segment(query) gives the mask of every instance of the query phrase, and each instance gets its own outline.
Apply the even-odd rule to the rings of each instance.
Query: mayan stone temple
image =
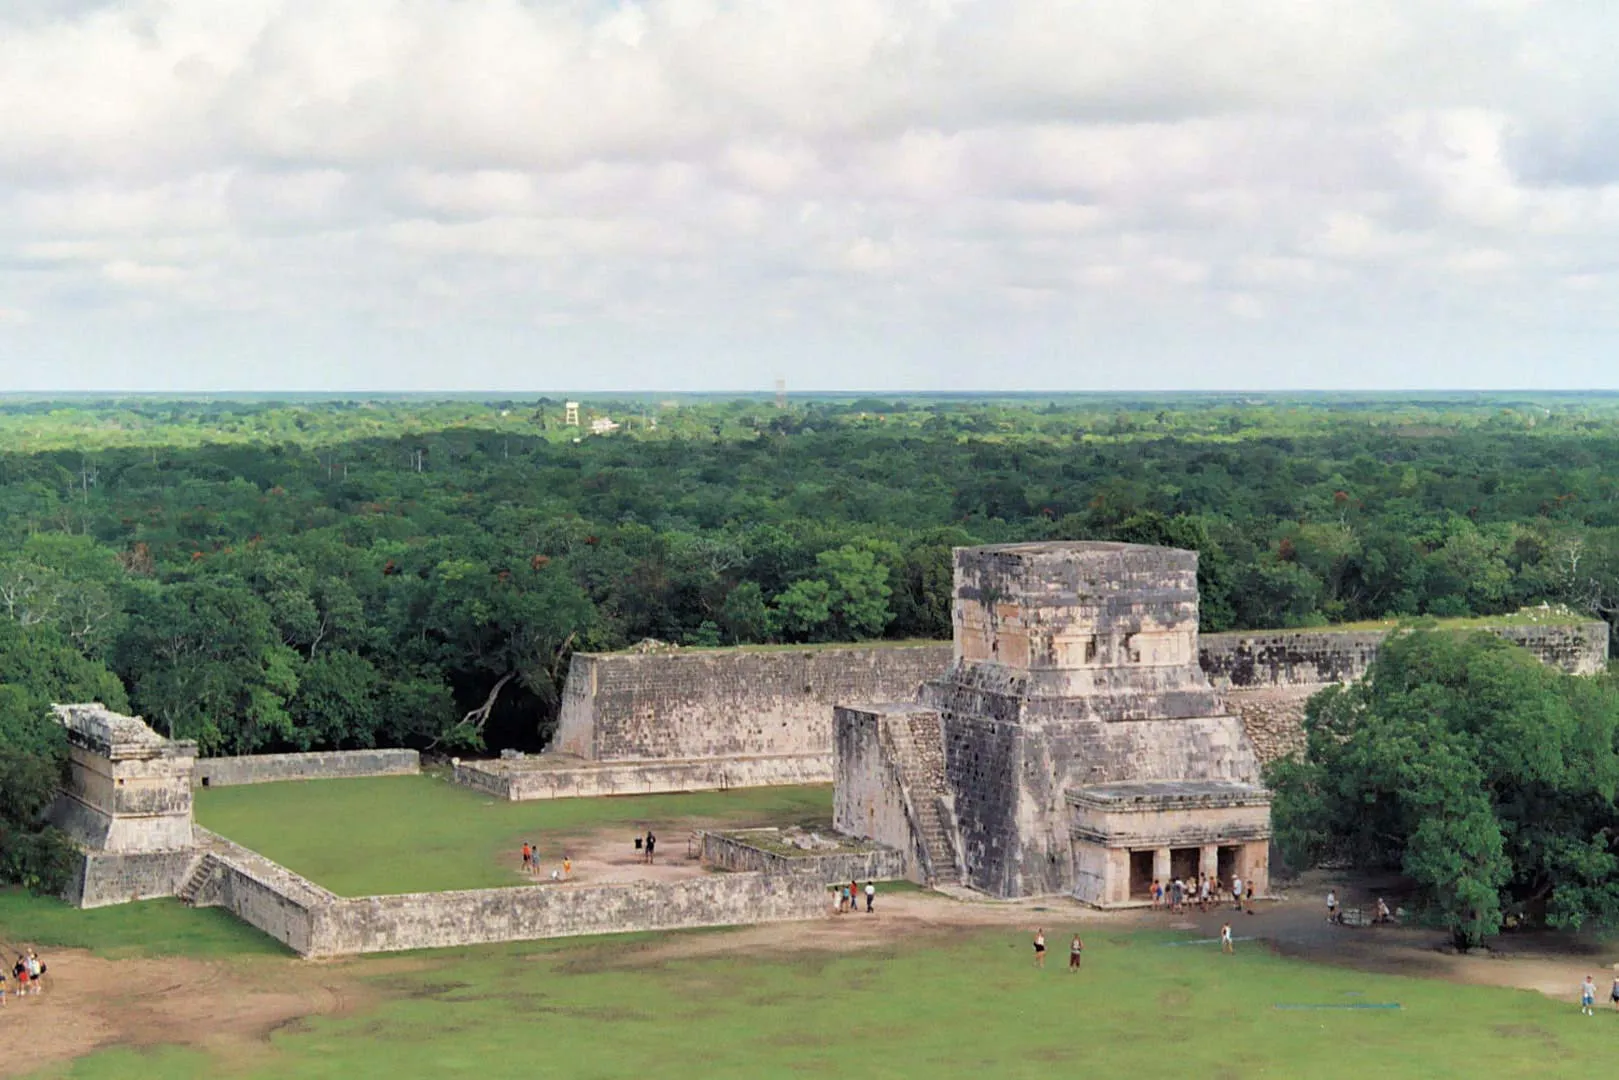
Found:
[[[1196,552],[1150,546],[1093,542],[1049,542],[958,549],[955,554],[954,657],[950,670],[924,684],[914,702],[838,708],[835,720],[836,825],[839,829],[908,851],[925,881],[964,885],[1001,898],[1067,893],[1097,907],[1117,907],[1146,902],[1152,880],[1216,873],[1227,886],[1238,875],[1263,894],[1268,888],[1269,795],[1258,783],[1260,763],[1239,719],[1227,714],[1199,665]]]

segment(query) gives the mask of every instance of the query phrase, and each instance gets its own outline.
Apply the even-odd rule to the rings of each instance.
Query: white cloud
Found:
[[[18,348],[0,348],[0,386],[54,376],[92,385],[155,368],[125,364],[121,321],[143,319],[140,340],[176,385],[194,381],[215,352],[254,353],[294,339],[309,368],[246,368],[265,380],[299,376],[348,386],[391,383],[401,368],[379,358],[400,328],[451,351],[432,378],[530,386],[664,384],[670,370],[697,371],[715,385],[752,385],[759,356],[787,357],[824,385],[923,383],[1045,385],[1083,369],[1044,361],[1077,346],[1156,361],[1086,367],[1121,386],[1148,373],[1166,385],[1251,385],[1340,369],[1352,379],[1459,384],[1418,348],[1441,301],[1446,327],[1476,321],[1486,358],[1468,357],[1465,373],[1514,372],[1515,351],[1535,347],[1541,372],[1554,367],[1535,305],[1544,299],[1573,341],[1612,333],[1619,237],[1619,123],[1605,43],[1619,38],[1619,9],[1497,0],[1097,0],[756,0],[375,0],[129,0],[45,5],[0,20],[0,333],[63,362],[5,367]],[[1347,353],[1365,346],[1367,327],[1385,364],[1300,365],[1300,352]],[[1206,359],[1222,334],[1241,342],[1242,369],[1223,370]],[[537,363],[525,333],[548,341]]]

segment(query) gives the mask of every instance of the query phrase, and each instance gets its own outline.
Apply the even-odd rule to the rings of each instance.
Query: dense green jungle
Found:
[[[1037,538],[1109,538],[1181,545],[1200,551],[1204,629],[1301,626],[1400,615],[1492,614],[1552,601],[1607,618],[1619,607],[1619,396],[1164,396],[829,398],[789,401],[697,397],[584,401],[582,428],[564,426],[562,400],[0,400],[0,725],[16,735],[37,725],[38,703],[49,695],[104,698],[213,753],[403,744],[453,749],[538,746],[547,734],[570,652],[622,648],[650,637],[687,646],[947,637],[951,546]],[[592,419],[612,416],[620,429],[588,435]]]
[[[100,699],[212,754],[396,745],[450,752],[539,747],[550,733],[570,654],[657,639],[686,647],[948,637],[952,546],[1031,539],[1121,539],[1198,549],[1204,629],[1294,627],[1397,616],[1489,615],[1550,602],[1613,621],[1619,609],[1619,395],[1223,395],[829,396],[778,403],[764,396],[585,399],[578,427],[566,424],[562,399],[0,399],[0,877],[47,882],[61,873],[62,837],[33,826],[61,765],[60,732],[47,720],[50,701]]]

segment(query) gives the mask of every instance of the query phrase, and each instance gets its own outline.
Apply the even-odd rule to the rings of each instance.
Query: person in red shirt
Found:
[[[521,852],[522,858],[522,868],[524,873],[531,873],[533,866],[533,849],[529,842],[525,841],[522,846]]]

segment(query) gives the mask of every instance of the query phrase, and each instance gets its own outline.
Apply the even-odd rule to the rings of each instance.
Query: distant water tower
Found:
[[[786,381],[783,377],[775,379],[775,404],[777,409],[784,410],[787,406],[787,398]]]
[[[579,403],[575,401],[569,401],[565,403],[565,426],[578,427],[580,424],[579,407]]]

